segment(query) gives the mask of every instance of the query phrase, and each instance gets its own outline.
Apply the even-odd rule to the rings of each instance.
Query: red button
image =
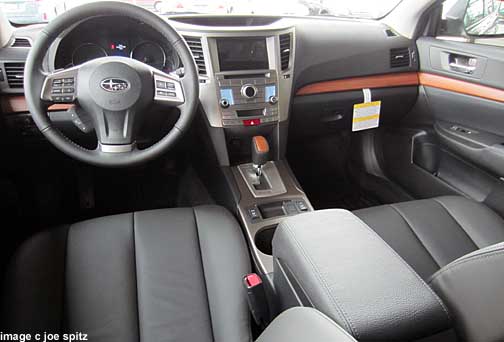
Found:
[[[256,126],[261,124],[261,119],[249,119],[247,120],[243,120],[243,125],[246,126]]]
[[[249,275],[245,276],[245,281],[248,287],[251,288],[256,286],[262,284],[262,280],[261,279],[256,273],[251,273],[253,274],[247,274]]]

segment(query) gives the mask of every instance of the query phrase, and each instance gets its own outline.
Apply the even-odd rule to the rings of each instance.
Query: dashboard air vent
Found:
[[[391,49],[390,52],[390,64],[391,68],[403,67],[407,67],[410,66],[410,53],[409,48],[399,48],[395,49]]]
[[[386,36],[389,37],[395,37],[398,35],[391,29],[386,29],[385,32]]]
[[[7,62],[8,63],[4,63],[4,66],[7,79],[9,87],[12,88],[23,88],[24,72],[24,68],[25,64],[23,63]]]
[[[15,38],[13,42],[12,43],[11,47],[31,47],[31,43],[29,39],[25,38]]]
[[[197,66],[199,75],[205,75],[207,74],[205,62],[202,45],[200,37],[193,37],[185,36],[184,38],[188,45],[193,55],[193,57]]]
[[[291,47],[291,35],[290,33],[288,34],[283,34],[279,36],[280,46],[281,67],[282,71],[288,69],[290,60],[291,52],[292,48]]]

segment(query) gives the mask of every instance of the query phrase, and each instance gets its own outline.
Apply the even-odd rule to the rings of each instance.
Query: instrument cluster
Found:
[[[181,66],[180,58],[176,52],[164,38],[149,27],[140,22],[110,17],[102,17],[93,19],[78,25],[62,38],[56,53],[54,64],[55,69],[66,68],[82,64],[93,59],[109,56],[117,56],[136,59],[164,72],[173,72]]]

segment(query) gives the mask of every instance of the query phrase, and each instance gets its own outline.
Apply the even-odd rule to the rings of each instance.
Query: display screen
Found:
[[[249,38],[239,37],[241,38],[221,38],[217,39],[217,43],[220,71],[258,70],[264,69],[268,69],[269,67],[266,43],[266,38],[262,37],[262,38],[253,37]]]
[[[237,116],[240,118],[245,117],[249,117],[260,116],[264,115],[264,109],[256,109],[252,110],[238,110],[237,112]]]
[[[110,52],[109,56],[114,56],[129,57],[129,52],[128,43],[124,41],[118,40],[114,41],[109,44]]]

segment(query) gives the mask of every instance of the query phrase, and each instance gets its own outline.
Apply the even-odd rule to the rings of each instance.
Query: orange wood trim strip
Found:
[[[415,72],[409,72],[407,73],[396,73],[364,77],[351,78],[338,80],[327,81],[311,84],[303,87],[297,91],[296,95],[300,96],[333,92],[338,92],[362,89],[365,88],[382,88],[404,86],[413,86],[419,84],[418,74]]]
[[[469,95],[500,102],[504,102],[504,90],[473,83],[452,78],[428,73],[419,73],[420,84],[422,85]]]
[[[7,114],[26,112],[29,112],[25,97],[21,95],[2,95],[0,103],[1,103],[2,113]],[[72,105],[68,104],[54,104],[48,108],[48,111],[54,111],[65,110],[69,109]]]

